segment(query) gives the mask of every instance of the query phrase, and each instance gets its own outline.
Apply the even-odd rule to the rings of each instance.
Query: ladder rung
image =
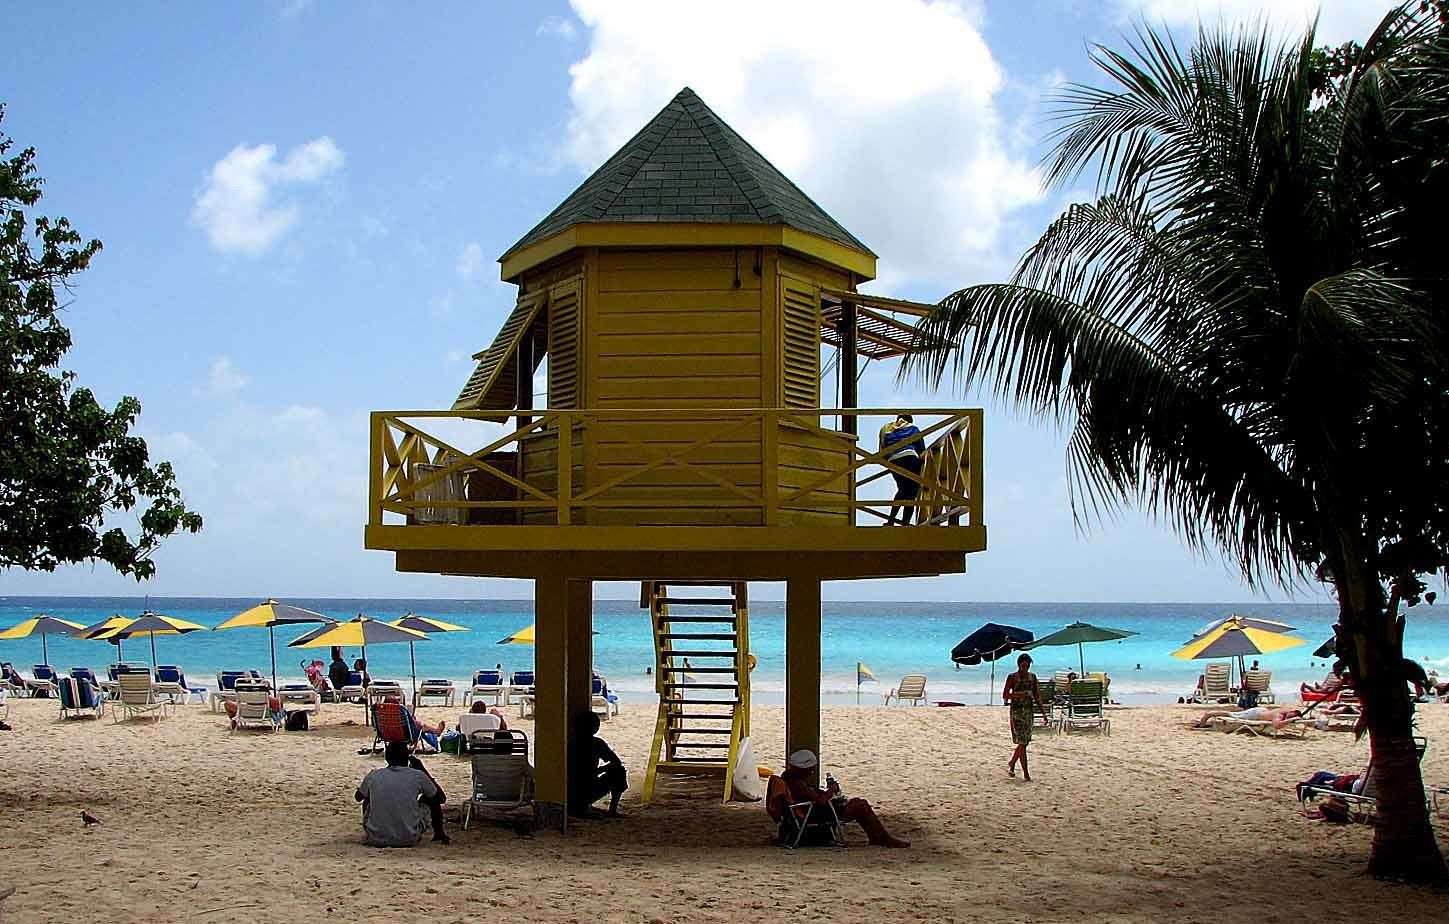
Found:
[[[728,766],[727,762],[722,761],[715,757],[700,757],[677,756],[666,761],[660,761],[656,766],[661,769],[689,765],[689,769],[697,769],[701,766],[714,766],[722,769]]]
[[[660,652],[661,659],[674,658],[705,657],[727,657],[733,659],[739,655],[736,651],[726,650],[664,650]]]
[[[704,728],[692,727],[690,728],[679,728],[671,729],[671,734],[676,736],[683,735],[701,734],[722,735],[727,735],[732,733],[732,729],[724,728]]]
[[[673,742],[673,747],[677,749],[683,748],[690,749],[708,749],[712,750],[727,749],[733,746],[728,742],[681,742],[677,740]]]
[[[738,601],[732,597],[713,597],[681,598],[667,598],[668,603],[674,605],[704,606],[723,605],[735,606]]]
[[[672,699],[666,698],[664,701],[666,705],[691,706],[739,706],[741,701],[738,699],[726,699],[722,700],[712,699]]]
[[[712,674],[732,674],[736,672],[736,667],[701,667],[692,665],[688,670],[689,673]],[[663,673],[683,673],[686,669],[682,667],[667,667],[660,672]]]
[[[736,615],[711,615],[690,614],[686,615],[661,615],[658,621],[702,623],[734,623],[738,621]]]
[[[659,638],[663,640],[683,639],[698,640],[708,640],[733,641],[737,639],[737,634],[733,633],[660,633]]]
[[[670,689],[690,689],[713,690],[735,690],[739,685],[735,683],[727,684],[668,682],[662,685]]]

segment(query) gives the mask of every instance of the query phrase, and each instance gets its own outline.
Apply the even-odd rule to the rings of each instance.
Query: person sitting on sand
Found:
[[[1213,718],[1226,717],[1237,721],[1254,722],[1271,722],[1275,729],[1281,729],[1288,721],[1299,718],[1303,715],[1302,710],[1297,708],[1269,706],[1257,706],[1237,711],[1223,710],[1208,710],[1198,717],[1191,727],[1196,728],[1211,728]]]
[[[618,808],[621,796],[628,787],[627,772],[619,757],[598,735],[600,720],[597,714],[589,712],[579,717],[576,734],[570,744],[568,783],[568,811],[575,816],[586,817],[592,812],[592,805],[607,794],[610,798],[609,817],[621,817]]]
[[[812,802],[818,805],[832,804],[841,821],[855,821],[867,835],[869,845],[893,848],[909,848],[910,842],[891,835],[866,799],[857,797],[848,799],[843,797],[838,783],[831,779],[827,789],[821,791],[813,782],[819,759],[810,750],[802,749],[791,754],[787,761],[787,767],[780,777],[787,787],[790,803]],[[789,810],[787,805],[776,807],[782,815]]]
[[[355,791],[355,800],[362,803],[365,840],[369,846],[390,847],[410,847],[418,844],[431,819],[433,840],[447,844],[450,840],[443,828],[442,806],[446,800],[445,794],[421,763],[411,756],[407,745],[400,742],[388,743],[385,752],[386,766],[369,772]]]

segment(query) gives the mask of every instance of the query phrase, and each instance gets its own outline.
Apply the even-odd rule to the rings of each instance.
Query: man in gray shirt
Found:
[[[430,775],[420,766],[410,766],[410,754],[406,744],[394,742],[387,745],[384,753],[388,766],[371,771],[362,781],[355,794],[355,799],[363,804],[363,823],[366,841],[369,845],[385,847],[409,847],[417,844],[428,826],[430,813],[434,822],[434,839],[445,843],[449,840],[442,828],[441,809],[445,796]]]

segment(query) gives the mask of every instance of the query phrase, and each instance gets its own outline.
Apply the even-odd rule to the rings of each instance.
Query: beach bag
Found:
[[[1243,690],[1238,699],[1238,705],[1240,709],[1244,710],[1256,707],[1259,702],[1259,695],[1257,691]]]
[[[284,722],[284,728],[288,731],[308,731],[310,727],[309,717],[310,713],[305,710],[298,710],[286,714]]]
[[[444,753],[459,754],[462,748],[463,736],[460,732],[450,730],[442,736],[439,745],[439,750]]]

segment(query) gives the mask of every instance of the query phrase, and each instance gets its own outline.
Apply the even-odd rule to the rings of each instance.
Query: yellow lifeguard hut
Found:
[[[569,730],[591,706],[592,581],[639,580],[654,629],[659,718],[643,791],[647,799],[662,772],[723,772],[726,796],[739,741],[749,732],[747,581],[786,581],[786,749],[819,749],[821,581],[961,573],[966,553],[983,550],[981,411],[974,409],[857,408],[859,362],[901,357],[917,343],[910,320],[929,307],[855,291],[875,275],[876,255],[797,188],[687,88],[501,259],[502,278],[519,286],[517,304],[448,411],[381,411],[372,413],[368,548],[395,551],[397,570],[534,579],[536,615],[536,789],[542,823],[564,825]],[[912,412],[928,445],[920,473],[887,460],[875,440],[875,426]],[[839,408],[821,407],[822,355],[838,363]],[[917,499],[894,506],[894,475],[919,489]],[[533,379],[546,363],[547,406],[535,406]],[[915,511],[911,526],[891,526],[893,506]]]

